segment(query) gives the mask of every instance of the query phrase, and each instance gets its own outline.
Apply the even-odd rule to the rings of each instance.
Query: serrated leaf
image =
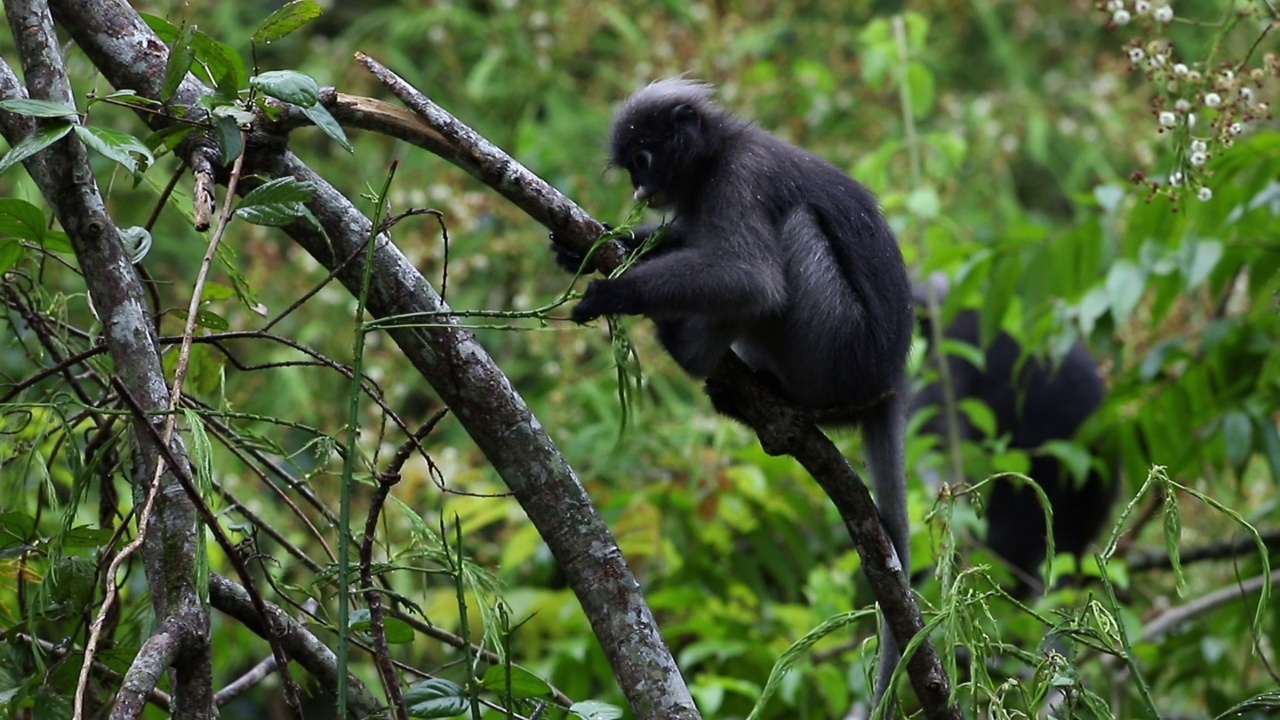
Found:
[[[238,208],[234,214],[248,222],[254,224],[272,227],[281,227],[286,226],[305,214],[306,210],[299,204],[270,204]]]
[[[87,146],[124,167],[132,174],[142,173],[155,162],[154,156],[142,141],[131,135],[115,130],[104,128],[78,125],[73,128],[77,135]],[[140,156],[136,160],[134,155]]]
[[[75,107],[62,103],[39,99],[17,98],[0,101],[0,108],[13,113],[33,117],[54,118],[79,117]]]
[[[323,9],[313,0],[293,0],[274,12],[265,20],[261,24],[252,37],[252,43],[268,43],[286,36],[322,15]]]
[[[349,142],[342,127],[322,104],[318,104],[303,108],[303,113],[319,128],[327,135],[338,143],[351,154],[355,151]]]
[[[309,201],[314,196],[315,190],[314,184],[298,180],[291,177],[284,177],[269,181],[256,188],[245,196],[241,203],[241,207],[263,204],[298,203]]]
[[[7,238],[16,238],[36,243],[42,243],[45,234],[46,218],[43,212],[36,206],[24,200],[13,198],[0,199],[0,237]]]
[[[71,131],[74,126],[70,123],[56,123],[40,128],[11,148],[7,154],[0,161],[0,174],[2,174],[13,165],[23,161],[61,139]]]
[[[319,85],[312,77],[299,72],[290,70],[267,71],[250,79],[250,85],[260,90],[268,96],[305,108],[315,105],[319,96]]]
[[[184,25],[171,45],[160,95],[161,101],[168,101],[177,89],[193,64],[195,57],[194,43],[196,30],[193,25]]]
[[[517,665],[510,666],[494,665],[489,668],[481,682],[484,687],[496,693],[505,694],[510,686],[510,697],[518,699],[546,697],[552,695],[552,689],[548,683],[530,671]]]
[[[441,678],[433,678],[410,686],[405,694],[405,701],[410,715],[417,718],[446,718],[461,715],[469,710],[469,699],[460,685]]]

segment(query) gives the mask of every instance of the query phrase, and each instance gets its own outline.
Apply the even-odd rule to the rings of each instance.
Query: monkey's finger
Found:
[[[571,312],[571,320],[580,325],[587,323],[599,317],[601,313],[596,312],[589,307],[590,303],[584,301],[575,306]]]
[[[550,247],[557,264],[561,269],[571,273],[577,273],[581,269],[586,256],[582,253],[558,242],[552,233]]]

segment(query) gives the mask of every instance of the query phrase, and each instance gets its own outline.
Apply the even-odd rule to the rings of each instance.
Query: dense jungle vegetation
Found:
[[[376,717],[866,718],[876,655],[875,597],[839,511],[795,459],[767,455],[753,430],[715,415],[698,382],[681,373],[642,318],[578,326],[566,318],[585,282],[556,268],[547,235],[590,220],[534,212],[498,190],[524,176],[486,182],[427,149],[454,142],[350,100],[369,97],[403,107],[358,52],[383,65],[604,224],[634,223],[629,178],[607,164],[609,121],[619,102],[649,81],[681,74],[713,83],[722,106],[839,166],[876,193],[916,278],[942,273],[950,288],[934,317],[979,311],[982,346],[1006,332],[1033,358],[1053,363],[1080,341],[1097,361],[1107,397],[1076,437],[1025,450],[993,430],[991,411],[969,401],[962,409],[987,436],[950,455],[912,424],[908,444],[913,591],[964,717],[1274,717],[1280,709],[1280,613],[1270,587],[1280,528],[1280,128],[1272,115],[1280,82],[1280,8],[1271,0],[919,0],[496,2],[136,2],[7,0],[0,83],[0,306],[0,714],[7,718],[209,718],[291,718]],[[1086,558],[1056,557],[1047,591],[1011,598],[1012,573],[982,545],[987,477],[1026,471],[1049,454],[1082,479],[1092,468],[1115,485],[1117,501]],[[939,708],[918,702],[903,671],[897,713],[938,716]],[[916,386],[936,378],[920,336],[910,359]],[[858,434],[836,430],[833,441],[861,469]],[[970,484],[931,484],[959,461]]]

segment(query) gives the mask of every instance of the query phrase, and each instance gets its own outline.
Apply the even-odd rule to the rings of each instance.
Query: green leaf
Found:
[[[1106,279],[1106,288],[1114,321],[1118,325],[1123,325],[1139,302],[1145,289],[1146,277],[1142,269],[1131,261],[1122,259],[1117,261],[1111,268]]]
[[[1093,192],[1094,198],[1101,208],[1108,214],[1114,213],[1125,196],[1125,189],[1119,185],[1111,184],[1100,184],[1094,187]]]
[[[1091,463],[1091,456],[1089,452],[1075,443],[1062,440],[1053,440],[1044,444],[1041,450],[1045,453],[1053,456],[1059,460],[1064,466],[1068,468],[1074,481],[1078,487],[1084,483],[1088,475]]]
[[[155,161],[154,156],[144,143],[133,136],[119,131],[105,128],[76,125],[74,130],[79,138],[89,147],[122,166],[132,174],[136,175],[146,171]],[[135,161],[134,155],[140,156]]]
[[[995,435],[997,428],[995,417],[990,407],[984,402],[975,398],[967,398],[958,402],[958,407],[969,419],[973,426],[980,430],[984,435],[989,437]]]
[[[163,104],[154,99],[140,96],[133,90],[120,90],[104,96],[89,95],[87,105],[91,106],[100,102],[108,101],[133,107],[152,108],[159,108]]]
[[[510,685],[510,697],[518,699],[548,697],[553,693],[550,685],[541,678],[530,671],[519,666],[512,666],[494,665],[489,668],[481,682],[484,687],[496,693],[505,694]]]
[[[319,128],[342,147],[350,153],[355,151],[349,142],[342,127],[322,104],[317,104],[302,109],[304,114]]]
[[[191,349],[187,380],[188,389],[195,394],[211,398],[222,385],[226,360],[225,354],[209,344],[194,344]],[[204,310],[197,310],[197,324],[217,331],[219,324],[224,331],[229,325],[226,320],[215,314]]]
[[[433,678],[410,686],[405,694],[405,701],[410,715],[417,718],[444,718],[455,717],[468,711],[470,703],[464,689],[456,683],[440,678]]]
[[[10,239],[0,239],[0,276],[15,266],[24,254],[24,249],[22,245],[18,240]]]
[[[154,132],[143,139],[143,144],[154,154],[162,155],[173,151],[195,128],[189,125],[174,125]]]
[[[619,720],[624,714],[622,709],[602,702],[589,700],[577,702],[570,706],[569,712],[586,720]]]
[[[302,73],[290,70],[263,72],[250,80],[251,85],[271,97],[305,108],[315,105],[318,100],[320,86],[313,78]]]
[[[936,83],[933,73],[922,63],[914,61],[908,64],[906,77],[912,112],[915,117],[919,118],[925,116],[932,110],[936,94]]]
[[[1246,413],[1236,410],[1228,412],[1223,418],[1222,429],[1227,458],[1232,463],[1238,465],[1244,462],[1250,455],[1253,444],[1252,422]]]
[[[13,198],[0,199],[0,237],[7,238],[17,238],[39,244],[43,242],[46,224],[46,218],[43,212],[36,206],[24,200]]]
[[[932,219],[937,217],[941,208],[941,200],[935,188],[928,186],[914,189],[906,198],[906,207],[912,214],[924,219]]]
[[[73,126],[71,123],[55,123],[38,129],[16,145],[12,146],[10,150],[0,161],[0,174],[2,174],[13,165],[23,161],[61,139],[71,131]]]
[[[229,165],[235,161],[243,151],[243,141],[239,125],[234,117],[227,115],[223,115],[216,118],[215,125],[218,134],[223,163]]]
[[[22,512],[13,511],[0,513],[0,547],[10,547],[9,539],[15,539],[23,542],[35,539],[36,521],[31,515]]]
[[[299,28],[321,16],[323,12],[322,8],[313,0],[293,0],[271,14],[267,19],[262,22],[252,38],[253,44],[269,43],[287,36]]]
[[[64,546],[70,548],[81,548],[100,547],[106,544],[114,536],[114,531],[108,528],[95,528],[88,526],[79,526],[72,529],[63,536]]]
[[[160,95],[161,101],[168,101],[177,89],[193,64],[195,57],[194,41],[196,30],[194,25],[184,25],[171,45]]]
[[[387,642],[391,644],[407,644],[413,642],[415,638],[415,633],[412,627],[406,623],[393,617],[383,616],[383,629]],[[368,634],[372,628],[371,613],[366,607],[353,612],[350,617],[349,626],[351,630]]]
[[[214,85],[221,94],[227,97],[233,97],[247,85],[247,75],[243,60],[239,53],[229,46],[215,40],[203,32],[195,31],[192,41],[195,57],[199,64],[192,68],[193,72],[204,81]],[[150,14],[142,13],[142,17],[149,27],[167,44],[172,44],[177,41],[181,30],[164,19]]]
[[[43,246],[48,250],[54,252],[69,253],[73,253],[74,249],[68,235],[61,231],[47,231],[44,236],[43,241]]]
[[[204,285],[201,297],[201,302],[217,302],[233,298],[235,297],[235,291],[230,287],[214,281],[209,281]]]
[[[270,226],[281,226],[286,225],[305,215],[307,211],[303,203],[311,199],[315,191],[314,185],[289,177],[272,180],[263,184],[244,197],[235,211],[236,215],[251,223]]]
[[[13,113],[32,117],[51,118],[58,118],[79,117],[75,107],[62,103],[38,99],[18,98],[0,101],[0,108]]]
[[[1206,280],[1223,256],[1224,248],[1222,241],[1205,239],[1197,241],[1189,239],[1183,250],[1182,273],[1186,280],[1186,291],[1196,287]]]
[[[202,309],[198,309],[196,315],[195,323],[199,326],[217,332],[222,332],[229,329],[229,322],[216,313]],[[175,316],[185,321],[188,317],[187,311],[182,309],[176,309],[172,311]]]

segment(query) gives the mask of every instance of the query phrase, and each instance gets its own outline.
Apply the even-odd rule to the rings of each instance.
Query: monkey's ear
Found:
[[[684,123],[695,123],[697,120],[697,113],[693,105],[686,103],[681,103],[672,110],[672,118],[677,124]]]

